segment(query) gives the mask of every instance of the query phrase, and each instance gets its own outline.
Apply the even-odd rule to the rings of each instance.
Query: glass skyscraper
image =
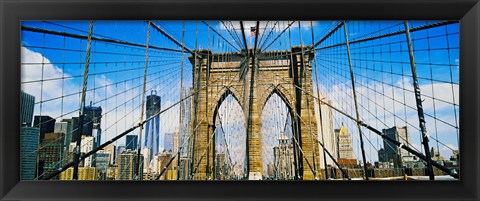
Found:
[[[22,91],[21,92],[20,105],[21,111],[21,115],[20,113],[21,118],[20,125],[25,124],[25,125],[30,127],[32,126],[33,112],[34,112],[35,98],[34,96],[29,94]]]
[[[21,127],[20,134],[20,160],[21,158],[20,165],[20,180],[33,180],[35,177],[35,172],[37,152],[39,141],[39,128],[33,127],[25,126]]]
[[[158,115],[151,120],[147,122],[146,126],[145,133],[144,147],[148,147],[151,151],[150,153],[149,160],[152,160],[154,155],[158,153],[160,133],[160,115]],[[159,112],[160,112],[161,108],[161,97],[156,95],[156,91],[152,91],[151,95],[147,96],[146,111],[146,117],[147,119],[153,116]]]

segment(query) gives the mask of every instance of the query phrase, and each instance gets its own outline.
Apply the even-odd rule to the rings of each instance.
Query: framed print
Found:
[[[67,200],[125,199],[129,200],[212,199],[224,200],[293,199],[343,200],[374,199],[421,199],[478,200],[478,148],[478,94],[479,6],[477,1],[442,1],[421,2],[275,1],[250,2],[220,1],[139,2],[123,1],[2,2],[1,133],[1,200]]]

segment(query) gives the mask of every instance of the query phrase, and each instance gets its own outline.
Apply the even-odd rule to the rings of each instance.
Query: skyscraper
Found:
[[[81,146],[80,151],[81,149],[81,153],[87,153],[93,150],[95,146],[95,138],[92,136],[86,136],[82,135]],[[93,155],[90,156],[84,159],[84,167],[92,167],[93,159]]]
[[[126,150],[119,154],[118,159],[118,171],[116,171],[117,177],[116,175],[116,180],[132,180],[136,179],[136,174],[135,176],[136,171],[136,167],[138,156],[137,151]],[[144,156],[140,155],[140,162],[143,162],[143,157]],[[144,171],[140,170],[141,171],[139,175],[143,176],[143,172]]]
[[[320,102],[320,108],[318,107],[319,105],[317,100],[315,100],[314,109],[315,107],[315,114],[320,114],[320,110],[321,108],[321,120],[320,115],[316,115],[317,120],[318,140],[322,142],[328,152],[332,155],[335,160],[338,156],[337,144],[334,130],[333,125],[333,115],[332,108]],[[320,145],[319,151],[320,161],[320,167],[325,168],[323,149]],[[331,105],[333,103],[329,100],[327,100],[325,94],[320,94],[319,97],[320,100],[327,102]],[[325,153],[327,165],[335,165],[332,159]],[[323,129],[322,127],[323,124]]]
[[[46,133],[44,138],[39,146],[41,147],[38,152],[38,170],[37,172],[38,176],[43,175],[47,175],[53,171],[57,169],[63,165],[62,161],[63,155],[63,142],[64,135],[60,133]],[[58,176],[54,178],[58,180]]]
[[[98,171],[99,175],[99,179],[104,180],[106,179],[106,176],[107,170],[110,164],[110,156],[111,156],[110,152],[107,152],[103,150],[99,150],[95,155],[95,162],[94,160],[95,165],[94,165]]]
[[[65,135],[64,146],[66,148],[68,148],[69,145],[72,140],[71,127],[71,125],[69,121],[61,120],[63,121],[55,123],[54,128],[54,133],[61,133]]]
[[[20,119],[21,117],[20,125],[24,124],[30,127],[32,126],[33,112],[34,112],[35,98],[34,96],[29,94],[22,91],[21,90],[20,107]]]
[[[109,165],[113,165],[115,163],[116,151],[115,145],[111,144],[103,148],[104,152],[106,152],[110,153]]]
[[[181,156],[186,156],[188,152],[189,148],[188,149],[189,143],[184,143],[187,139],[190,133],[190,125],[192,106],[193,108],[191,96],[190,98],[185,99],[185,100],[179,104],[182,104],[182,112],[181,110],[182,118],[182,123],[180,131],[180,146],[183,145],[183,147],[181,151]],[[186,97],[192,92],[193,88],[184,88],[182,97]]]
[[[118,164],[118,158],[121,153],[126,150],[126,146],[124,146],[120,145],[119,147],[118,145],[115,155],[115,164]]]
[[[138,148],[138,136],[136,135],[127,135],[126,138],[126,149],[135,150]]]
[[[170,152],[175,152],[174,147],[174,133],[165,133],[164,138],[164,146],[163,146],[165,150],[165,151]]]
[[[97,147],[101,145],[101,129],[100,125],[101,125],[102,112],[102,108],[98,107],[92,106],[92,103],[90,101],[90,106],[85,106],[84,113],[84,127],[85,131],[83,131],[83,135],[90,136],[94,136],[96,139],[96,145]]]
[[[385,156],[387,160],[388,161],[393,160],[395,166],[397,167],[401,167],[404,160],[405,161],[412,161],[413,159],[413,155],[409,152],[395,145],[395,144],[388,141],[384,140],[384,144]],[[410,143],[409,134],[406,126],[402,127],[398,127],[394,126],[394,127],[387,129],[383,129],[383,134],[390,138],[395,140],[405,145],[409,145]]]
[[[355,159],[353,153],[353,147],[350,135],[342,122],[341,127],[340,129],[335,129],[335,133],[337,138],[338,148],[338,158],[345,159]]]
[[[158,151],[159,144],[160,128],[160,115],[157,115],[151,120],[146,123],[145,135],[144,146],[150,148],[151,152],[148,160],[152,160],[154,155],[159,152]],[[161,108],[161,97],[156,95],[156,91],[151,91],[151,95],[147,96],[146,111],[146,117],[147,119],[153,116],[159,112],[160,112]]]
[[[20,168],[21,166],[20,173],[20,180],[31,180],[35,178],[35,168],[37,152],[39,141],[39,129],[35,127],[23,126],[20,130]]]
[[[34,125],[32,126],[39,128],[40,132],[40,141],[44,139],[46,133],[53,133],[54,131],[55,119],[54,119],[49,116],[45,116],[41,115],[43,116],[35,116],[34,119]]]
[[[286,136],[282,134],[282,136],[278,139],[279,143],[279,145],[274,147],[274,164],[276,168],[275,174],[275,178],[279,180],[287,180],[294,179],[295,173],[294,161],[293,146],[292,144]]]

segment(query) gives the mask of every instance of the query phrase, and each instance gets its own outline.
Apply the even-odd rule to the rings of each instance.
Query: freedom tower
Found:
[[[149,160],[150,162],[152,160],[154,155],[158,152],[160,132],[160,116],[158,115],[151,120],[146,123],[145,137],[144,146],[150,149]],[[151,95],[147,96],[146,111],[146,117],[147,119],[153,116],[159,112],[160,112],[161,108],[161,97],[156,95],[156,91],[154,89],[152,92],[151,90]]]

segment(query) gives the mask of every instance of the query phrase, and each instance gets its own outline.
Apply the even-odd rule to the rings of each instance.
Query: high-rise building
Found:
[[[215,176],[216,180],[225,180],[226,173],[225,169],[226,170],[227,165],[225,162],[225,154],[223,153],[217,153],[215,163],[216,163],[215,168]]]
[[[63,141],[64,135],[60,133],[46,133],[43,140],[41,141],[40,148],[38,152],[38,161],[37,176],[43,175],[47,175],[57,169],[63,165],[63,148],[64,150]],[[54,179],[58,179],[58,176],[54,178]]]
[[[20,180],[33,180],[35,177],[36,162],[37,152],[39,141],[39,129],[35,127],[31,127],[24,124],[27,126],[21,127],[20,132]]]
[[[179,127],[175,128],[173,135],[173,148],[172,152],[175,153],[177,152],[179,148],[180,138],[179,128],[177,128]]]
[[[44,139],[46,133],[53,133],[54,131],[55,119],[54,119],[49,116],[45,116],[41,115],[43,116],[35,116],[34,119],[34,127],[35,127],[39,128],[40,132],[40,141]]]
[[[70,119],[62,119],[61,123],[62,122],[68,123],[67,124],[66,128],[65,141],[65,147],[68,147],[70,143],[75,141],[74,139],[75,135],[73,134],[76,134],[74,130],[75,123],[73,119],[72,118]]]
[[[63,121],[59,122],[56,122],[54,126],[54,133],[61,133],[65,135],[65,141],[63,142],[65,149],[67,149],[71,141],[71,133],[68,133],[69,127],[69,123],[66,121],[61,120]]]
[[[109,165],[113,165],[115,163],[116,151],[115,145],[111,144],[103,148],[104,152],[109,153],[110,153]]]
[[[33,113],[34,112],[35,98],[34,96],[29,94],[22,91],[21,90],[20,107],[20,119],[21,117],[20,125],[25,125],[29,127],[33,126],[32,125]]]
[[[138,141],[138,136],[136,135],[127,135],[126,138],[126,149],[135,150],[137,150],[138,146],[137,147]]]
[[[379,162],[388,162],[388,158],[387,157],[384,149],[382,147],[379,151],[378,149],[378,158]]]
[[[353,151],[353,147],[350,135],[342,122],[341,127],[340,129],[335,129],[335,134],[337,139],[338,153],[338,158],[345,159],[355,159],[354,156]]]
[[[106,180],[106,176],[107,170],[110,164],[110,156],[111,156],[110,152],[107,152],[103,150],[99,150],[95,155],[95,159],[94,164],[95,162],[95,167],[97,168],[99,176],[98,178],[101,180]]]
[[[101,126],[100,128],[101,123],[102,113],[102,109],[99,105],[99,107],[92,106],[92,102],[90,102],[90,106],[85,106],[84,111],[84,129],[86,126],[86,129],[83,133],[88,136],[94,136],[96,139],[96,147],[99,147],[101,144]]]
[[[155,117],[146,123],[144,146],[142,147],[146,147],[150,148],[150,156],[149,160],[153,160],[153,155],[157,154],[159,152],[158,147],[159,149],[160,131],[160,115],[154,116],[161,111],[161,97],[156,95],[156,91],[151,91],[151,95],[147,96],[146,111],[146,117],[147,119],[152,117],[155,116]]]
[[[118,157],[118,169],[116,173],[116,180],[136,180],[138,179],[136,166],[138,157],[138,153],[135,149],[135,151],[129,150],[124,150]],[[143,161],[143,156],[140,155],[140,163],[144,162]],[[144,171],[140,170],[141,171],[138,175],[142,176],[143,178],[143,172]]]
[[[165,133],[164,138],[164,144],[163,146],[165,151],[170,152],[174,152],[174,133]]]
[[[321,102],[320,101],[321,116],[320,120],[320,115],[316,115],[317,120],[318,140],[323,144],[325,148],[333,157],[336,161],[338,155],[337,144],[334,130],[333,125],[333,113],[332,108]],[[320,146],[319,150],[320,162],[320,168],[325,168],[324,157],[324,149]],[[327,156],[329,155],[325,153],[327,166],[330,165],[335,165],[335,164],[331,157]],[[323,94],[319,94],[319,99],[330,104],[332,104],[331,100],[327,100],[327,97]],[[320,114],[319,105],[318,100],[315,100],[314,109],[315,107],[315,114]],[[322,127],[323,124],[323,129]]]
[[[404,149],[403,149],[399,147],[395,144],[391,142],[387,141],[384,141],[384,146],[385,154],[387,161],[391,161],[391,159],[394,163],[395,167],[401,167],[403,166],[403,162],[413,161],[414,158],[412,154]],[[410,145],[410,138],[408,130],[406,126],[402,127],[398,127],[394,126],[394,127],[387,129],[383,129],[382,131],[384,135],[401,143],[405,145]]]
[[[150,148],[146,147],[143,147],[141,151],[141,153],[144,157],[145,159],[143,164],[143,168],[144,172],[148,172],[152,170],[151,163],[150,159],[149,161],[150,155]]]
[[[278,139],[279,145],[274,147],[273,149],[274,153],[274,162],[276,169],[275,174],[275,178],[279,180],[289,180],[294,179],[295,174],[294,159],[293,146],[292,144],[286,136],[282,134],[280,138]]]
[[[189,176],[189,162],[188,157],[181,156],[180,158],[179,173],[179,180],[188,180]]]
[[[161,173],[166,166],[166,169],[164,173],[160,178],[160,180],[172,180],[172,178],[170,175],[170,171],[171,173],[174,169],[172,164],[170,164],[167,168],[167,165],[171,158],[172,157],[172,153],[168,152],[164,152],[160,154],[159,153],[157,169],[157,173]]]
[[[78,172],[78,180],[97,180],[98,171],[97,168],[93,167],[79,167]],[[73,180],[73,167],[71,167],[67,169],[60,174],[60,180]]]
[[[121,145],[117,147],[115,158],[115,164],[119,165],[118,164],[118,158],[121,153],[126,150],[126,146]]]
[[[82,135],[81,146],[80,150],[82,154],[83,153],[87,153],[93,150],[95,146],[95,138],[92,136],[86,136]],[[84,159],[84,167],[92,167],[93,165],[93,155],[91,155]]]
[[[116,173],[118,169],[118,166],[114,165],[112,165],[107,168],[106,180],[115,180],[116,178]]]
[[[188,138],[190,134],[190,122],[192,114],[191,113],[193,105],[192,102],[192,98],[190,97],[181,102],[182,106],[182,112],[181,110],[182,118],[182,123],[180,131],[180,146],[184,145],[180,153],[181,156],[186,156],[188,152],[189,143],[188,142],[184,143]],[[187,97],[193,90],[193,88],[184,88],[182,97]]]

